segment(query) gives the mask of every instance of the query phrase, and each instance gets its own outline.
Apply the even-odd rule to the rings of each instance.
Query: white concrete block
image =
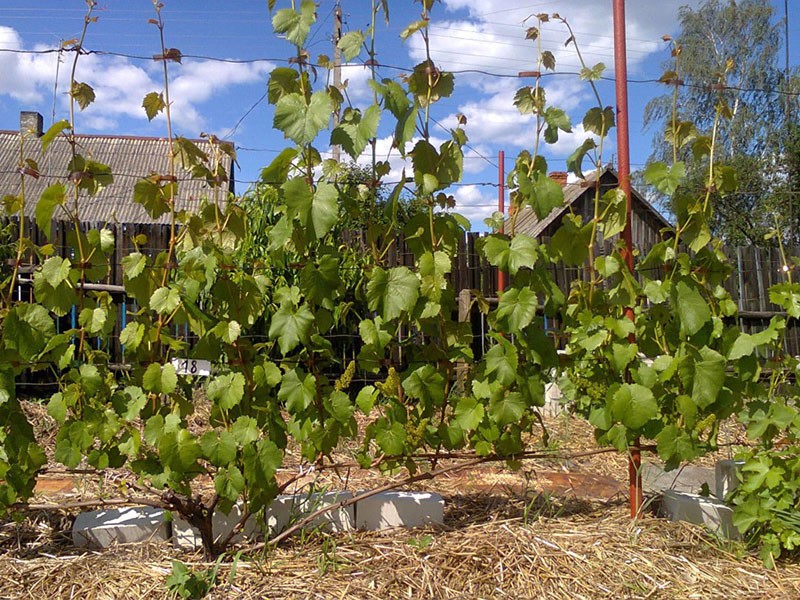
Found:
[[[562,397],[563,395],[557,383],[553,382],[545,384],[545,399],[544,406],[540,409],[541,415],[549,417],[555,417],[565,412],[565,407],[562,403]]]
[[[715,467],[715,493],[717,498],[721,500],[725,499],[727,495],[738,487],[739,483],[738,474],[745,461],[725,460],[719,460]]]
[[[202,547],[202,542],[199,531],[173,512],[173,542],[177,547],[194,550]],[[235,505],[227,516],[221,510],[215,510],[212,519],[212,530],[216,541],[226,538],[241,519],[242,511],[240,505]],[[235,543],[240,543],[248,539],[255,539],[260,534],[255,517],[251,515],[240,532],[231,539]]]
[[[114,544],[121,544],[151,541],[167,541],[168,533],[164,510],[150,507],[126,507],[128,508],[113,509],[83,512],[76,517],[72,530],[73,543],[79,547],[95,547],[106,548]]]
[[[665,490],[663,494],[661,507],[664,514],[674,521],[680,520],[704,526],[716,534],[726,538],[735,539],[739,538],[740,534],[733,523],[733,508],[716,498],[701,496],[694,494],[679,492],[672,490]]]
[[[444,499],[437,493],[393,491],[380,493],[357,502],[355,511],[356,519],[356,528],[366,530],[379,530],[397,527],[418,527],[432,524],[443,525]]]
[[[266,512],[266,522],[271,535],[280,532],[292,524],[325,506],[353,498],[352,492],[341,491],[335,492],[288,495],[282,495],[275,499]],[[329,532],[351,531],[354,527],[355,515],[353,504],[346,507],[334,509],[318,517],[305,528],[311,530],[319,528]]]

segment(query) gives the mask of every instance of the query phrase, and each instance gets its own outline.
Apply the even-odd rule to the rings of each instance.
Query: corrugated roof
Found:
[[[82,191],[79,201],[79,212],[82,222],[109,223],[169,223],[169,214],[153,220],[140,205],[133,202],[133,187],[137,181],[154,173],[169,175],[169,161],[170,141],[164,138],[93,135],[75,135],[78,151],[83,157],[110,166],[114,179],[113,183],[92,197]],[[34,217],[37,200],[47,186],[66,179],[68,165],[72,157],[72,151],[65,137],[61,136],[52,142],[43,156],[41,149],[41,142],[38,138],[26,136],[22,156],[36,161],[41,176],[37,179],[25,176],[26,217]],[[20,136],[18,131],[0,131],[0,196],[21,194],[21,183],[18,169],[20,162]],[[194,178],[178,165],[176,173],[178,180],[178,193],[176,204],[178,210],[196,211],[204,197],[210,197],[211,189],[205,181]],[[191,140],[206,154],[212,154],[212,145],[206,140]],[[232,160],[225,154],[222,165],[232,180]],[[57,210],[53,218],[66,219],[65,212]],[[225,198],[232,184],[228,181],[223,188]]]
[[[566,184],[563,188],[564,198],[563,206],[552,210],[544,219],[539,220],[531,207],[524,207],[519,213],[516,220],[516,232],[538,237],[576,201],[588,188],[593,188],[598,176],[597,171],[587,174],[584,180]],[[658,218],[664,227],[671,227],[670,223],[640,194],[632,188],[632,197],[642,204]],[[607,166],[600,173],[601,178],[608,172],[618,181],[618,175],[615,170]],[[510,219],[506,219],[506,226],[510,224]]]

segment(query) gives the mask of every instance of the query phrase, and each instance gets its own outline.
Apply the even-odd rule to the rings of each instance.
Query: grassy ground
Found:
[[[446,497],[445,526],[436,528],[297,537],[268,552],[224,556],[210,598],[545,598],[552,599],[639,598],[800,598],[800,566],[785,564],[770,572],[739,543],[721,541],[692,525],[667,522],[648,509],[637,521],[629,520],[626,490],[627,458],[614,454],[603,454],[566,460],[527,461],[515,472],[500,465],[485,465],[446,475],[425,485]],[[188,553],[164,544],[135,545],[96,552],[73,549],[68,538],[72,512],[49,511],[32,514],[26,521],[0,524],[0,598],[165,598],[173,559],[181,560],[199,575],[215,567],[199,553]],[[101,476],[50,476],[41,487],[40,501],[69,502],[112,492],[127,475],[109,472]],[[593,447],[590,429],[580,420],[560,417],[550,423],[552,437],[565,454]],[[353,470],[316,476],[317,483],[341,489],[364,490],[384,479],[376,473]],[[46,438],[47,419],[39,417],[39,427]],[[285,477],[294,469],[290,455]],[[306,486],[314,475],[297,483]]]

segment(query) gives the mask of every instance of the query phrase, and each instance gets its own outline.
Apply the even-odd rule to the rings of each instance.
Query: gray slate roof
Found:
[[[567,184],[563,187],[564,203],[562,207],[554,209],[544,219],[539,220],[532,208],[526,206],[519,212],[516,222],[516,231],[525,233],[533,237],[538,237],[555,221],[568,210],[569,206],[575,202],[589,189],[593,189],[598,176],[596,170],[586,174],[586,179]],[[633,201],[640,203],[658,219],[664,227],[672,226],[655,207],[646,200],[639,192],[632,188]],[[600,173],[601,178],[608,172],[618,181],[618,173],[608,165]],[[509,218],[505,222],[509,224]]]
[[[162,138],[96,135],[76,135],[79,152],[84,157],[110,166],[115,181],[91,198],[83,191],[79,200],[80,219],[85,222],[130,224],[149,223],[169,223],[169,214],[153,220],[140,205],[133,202],[133,187],[137,181],[154,173],[169,174],[169,140]],[[48,186],[66,179],[68,165],[72,157],[70,146],[63,135],[54,140],[43,156],[40,141],[37,137],[26,136],[22,157],[36,160],[41,176],[37,178],[25,176],[26,217],[34,217],[36,204],[43,190]],[[18,131],[0,131],[0,196],[19,194],[22,189],[18,170],[20,162],[20,136]],[[193,179],[188,172],[177,166],[178,189],[177,210],[197,210],[203,197],[211,197],[211,189],[204,180]],[[232,159],[224,155],[223,165],[230,179],[223,189],[223,200],[232,189]],[[211,154],[211,146],[207,140],[192,140],[206,154]],[[65,213],[59,209],[54,214],[55,219],[66,219]]]

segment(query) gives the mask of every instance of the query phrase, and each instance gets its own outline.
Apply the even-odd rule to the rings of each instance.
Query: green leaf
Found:
[[[157,92],[149,92],[144,98],[142,104],[149,122],[150,121],[161,112],[163,111],[166,106],[163,95],[163,93]]]
[[[511,333],[519,333],[532,322],[535,316],[538,305],[538,301],[536,293],[529,288],[525,287],[520,289],[514,288],[509,289],[501,294],[496,314],[497,319],[505,322],[509,325],[507,331]]]
[[[482,421],[484,416],[484,405],[474,398],[461,398],[456,406],[454,413],[456,421],[464,431],[471,431],[477,428]]]
[[[402,381],[402,386],[408,397],[419,400],[426,406],[440,406],[444,400],[445,384],[445,379],[433,366],[428,364],[418,368]]]
[[[40,231],[44,233],[47,238],[50,239],[51,229],[51,223],[56,207],[64,205],[66,199],[64,186],[60,182],[49,186],[44,190],[36,206],[36,224]]]
[[[244,489],[246,484],[244,476],[236,466],[231,466],[219,469],[214,477],[214,486],[215,490],[221,497],[231,502],[235,502]],[[219,466],[225,466],[230,463],[222,462]]]
[[[544,132],[544,138],[546,143],[553,144],[558,141],[558,130],[568,133],[572,132],[571,124],[569,116],[563,110],[553,107],[548,107],[543,114],[547,126]]]
[[[313,0],[303,0],[299,11],[288,8],[277,11],[273,17],[272,22],[273,28],[276,34],[284,34],[287,40],[299,48],[303,46],[312,26],[316,19],[316,6]]]
[[[724,357],[715,351],[707,347],[703,347],[699,351],[700,360],[695,360],[691,398],[702,409],[712,404],[716,401],[725,379],[726,362]]]
[[[310,225],[316,239],[320,239],[325,236],[336,222],[338,218],[338,202],[339,194],[338,190],[334,185],[326,183],[320,183],[314,193],[310,211]]]
[[[154,291],[150,299],[150,308],[159,314],[164,315],[168,315],[177,309],[180,304],[180,294],[178,290],[170,287],[161,287]]]
[[[227,431],[224,430],[220,431],[208,431],[199,439],[199,444],[203,454],[212,464],[218,467],[223,467],[228,465],[236,459],[237,451],[237,444],[233,435]]]
[[[42,135],[40,139],[42,146],[42,152],[45,154],[49,146],[57,137],[61,132],[67,129],[71,129],[71,125],[69,121],[65,120],[61,120],[56,122]]]
[[[358,56],[364,43],[364,34],[360,31],[351,31],[342,35],[337,44],[338,48],[341,50],[345,61],[348,62]]]
[[[646,168],[644,174],[645,181],[655,187],[662,193],[668,196],[672,196],[681,183],[685,180],[686,175],[685,164],[682,162],[675,163],[672,167],[668,167],[665,162],[652,162]]]
[[[180,473],[184,473],[195,469],[197,459],[201,457],[202,452],[195,436],[188,429],[180,428],[176,431],[169,431],[164,433],[160,438],[157,446],[160,457],[163,464]]]
[[[368,385],[360,390],[356,398],[356,403],[359,408],[365,415],[369,415],[371,412],[378,394],[377,390],[372,385]]]
[[[231,427],[231,433],[233,437],[239,445],[244,446],[257,440],[259,436],[258,424],[255,418],[247,416],[239,416]]]
[[[159,394],[169,394],[173,392],[177,385],[177,374],[173,365],[169,363],[163,365],[156,363],[152,363],[146,369],[142,379],[142,385],[145,390]]]
[[[217,404],[220,409],[226,411],[230,410],[236,406],[242,401],[244,394],[245,379],[243,373],[230,373],[218,376],[208,383],[206,392],[208,399]]]
[[[608,106],[603,109],[598,107],[594,107],[588,110],[583,120],[584,129],[588,132],[593,133],[602,137],[607,136],[610,130],[614,127],[615,121],[615,113],[612,107]]]
[[[286,404],[286,409],[292,414],[296,414],[308,408],[316,397],[316,385],[314,376],[311,374],[304,374],[296,369],[294,369],[284,374],[278,395],[278,399]]]
[[[554,210],[561,209],[564,205],[563,187],[557,182],[543,173],[535,172],[532,186],[532,196],[528,200],[531,206],[539,219],[544,219]]]
[[[675,308],[680,319],[681,330],[685,335],[692,336],[702,329],[711,319],[711,311],[706,301],[700,293],[695,287],[690,287],[681,280],[675,287],[676,295]]]
[[[495,379],[503,385],[508,386],[516,380],[518,364],[518,358],[516,348],[506,340],[501,340],[485,354],[486,368],[487,375],[491,374],[495,374]]]
[[[609,406],[613,419],[621,423],[630,430],[638,430],[658,415],[658,405],[651,390],[639,384],[629,384],[625,383],[614,394]]]
[[[300,145],[310,144],[323,129],[327,127],[333,108],[332,100],[325,92],[319,91],[312,94],[308,104],[301,94],[295,93],[284,95],[276,104],[273,121],[273,126],[284,133],[285,137]]]
[[[79,316],[79,324],[87,330],[91,334],[95,334],[101,332],[106,323],[108,315],[106,308],[98,307],[93,309],[89,308],[86,308],[82,310]]]
[[[600,202],[600,211],[603,216],[602,227],[604,239],[608,239],[615,235],[620,234],[625,228],[627,221],[627,206],[626,197],[623,191],[619,188],[615,188],[604,193]]]
[[[736,360],[746,356],[752,355],[755,350],[756,346],[751,335],[746,333],[740,333],[738,337],[737,337],[728,353],[728,360]]]
[[[377,268],[373,269],[367,284],[367,299],[370,310],[378,310],[385,322],[399,317],[404,313],[413,310],[419,295],[419,279],[408,267],[396,267],[388,270]]]
[[[406,429],[401,423],[395,422],[389,427],[385,427],[377,429],[376,440],[382,452],[388,456],[395,456],[403,454],[407,435]]]
[[[333,418],[341,423],[346,424],[351,418],[355,411],[355,407],[346,393],[339,391],[333,391],[328,399],[329,411]]]
[[[269,338],[273,340],[278,339],[281,354],[285,356],[301,343],[307,343],[314,320],[314,315],[305,303],[295,307],[290,300],[283,301],[278,311],[273,315],[269,331]]]
[[[596,143],[593,139],[588,138],[569,156],[566,162],[568,171],[573,173],[581,179],[585,179],[582,169],[584,160],[588,153],[597,147]]]
[[[56,333],[55,326],[51,317],[48,312],[43,306],[36,304],[18,304],[7,313],[2,328],[2,339],[6,349],[15,350],[23,361],[30,361],[43,351],[47,343]]]
[[[420,107],[424,108],[436,102],[440,99],[450,97],[454,88],[454,78],[452,73],[443,72],[438,69],[432,61],[427,60],[415,66],[412,73],[407,79],[409,91],[415,96]]]
[[[55,288],[68,279],[71,267],[70,259],[54,256],[47,259],[42,266],[41,270],[41,274],[52,287]]]
[[[233,320],[231,321],[221,321],[213,330],[215,335],[226,344],[234,344],[241,334],[241,326],[237,321]]]
[[[81,110],[86,109],[93,101],[94,103],[96,97],[93,88],[89,85],[85,83],[79,82],[73,80],[70,91],[70,95],[78,104]]]
[[[438,303],[441,299],[442,293],[447,287],[446,274],[450,272],[452,267],[449,255],[441,251],[434,252],[425,252],[419,259],[420,287],[420,293],[426,298]]]
[[[340,123],[331,133],[330,144],[339,145],[355,160],[360,156],[371,139],[376,136],[381,114],[380,107],[372,104],[363,114],[357,109],[346,109]]]
[[[157,183],[149,179],[141,179],[134,184],[134,188],[133,199],[135,203],[140,204],[151,218],[156,219],[170,212],[170,206],[166,200],[170,195],[174,197],[177,192],[177,184],[169,184],[163,188]],[[169,191],[169,193],[165,195],[165,191]]]
[[[796,318],[800,318],[800,284],[796,283],[783,283],[771,286],[769,290],[769,297],[771,302],[780,306],[785,310],[790,317]]]
[[[515,392],[510,392],[490,404],[489,410],[489,414],[494,421],[501,427],[509,424],[518,422],[525,413],[527,406],[521,393]]]

